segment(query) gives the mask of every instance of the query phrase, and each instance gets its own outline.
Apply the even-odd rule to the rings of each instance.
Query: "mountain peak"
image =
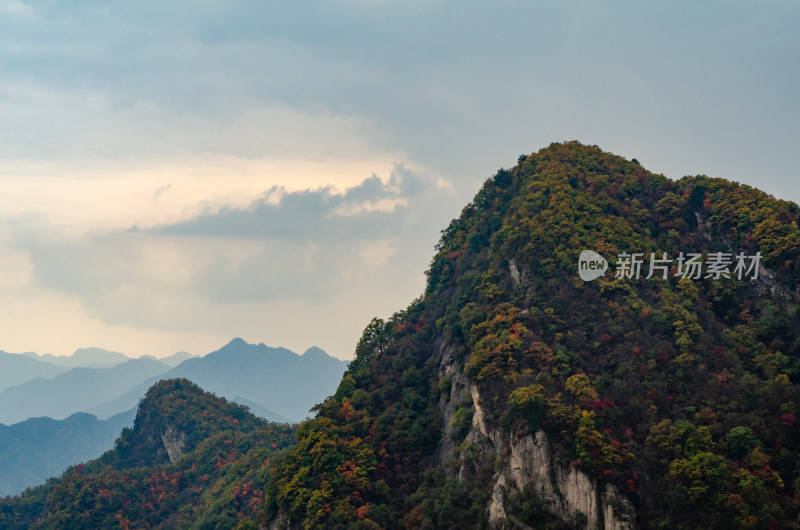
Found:
[[[107,456],[113,465],[118,468],[173,462],[183,453],[192,449],[212,432],[223,430],[230,430],[246,432],[264,424],[264,421],[251,414],[246,407],[233,403],[206,392],[188,379],[177,378],[160,380],[149,389],[139,405],[133,429],[125,432],[118,441],[115,454]]]
[[[223,347],[223,349],[230,348],[241,348],[241,347],[249,345],[246,341],[241,338],[238,338],[238,337],[233,339]]]
[[[83,361],[87,360],[94,361],[104,361],[108,360],[115,361],[123,361],[131,358],[130,357],[122,353],[95,347],[89,347],[87,348],[77,348],[70,357],[75,361]]]
[[[314,358],[327,357],[331,357],[329,354],[320,348],[315,346],[312,346],[305,351],[302,355],[303,357]]]
[[[159,359],[162,362],[170,366],[174,367],[178,365],[185,360],[194,358],[197,356],[185,351],[181,351],[176,353]]]
[[[41,526],[47,528],[178,527],[234,528],[244,520],[255,521],[263,499],[263,483],[270,460],[293,440],[293,426],[268,423],[256,418],[242,407],[205,392],[185,379],[169,379],[154,385],[141,402],[133,428],[124,428],[114,447],[98,459],[68,468],[62,475],[41,486],[30,488],[17,497],[0,498],[0,528],[19,529]],[[92,416],[75,415],[57,424],[92,422]]]
[[[570,142],[550,145],[487,179],[470,204],[444,230],[427,274],[425,294],[387,321],[375,318],[365,329],[353,360],[337,391],[298,434],[298,443],[275,471],[267,495],[269,518],[311,527],[326,527],[366,518],[366,523],[390,527],[409,520],[415,525],[502,528],[511,525],[595,528],[609,523],[616,528],[655,527],[686,528],[736,527],[749,519],[754,525],[790,527],[797,522],[790,485],[800,482],[794,456],[800,449],[796,403],[800,402],[800,229],[800,207],[735,182],[701,176],[672,180],[596,147]],[[352,471],[341,468],[349,444],[363,446],[365,475],[354,497],[352,487],[330,488],[333,483],[347,484]],[[608,260],[600,276],[581,277],[580,257],[586,249]],[[746,256],[749,274],[713,275],[737,256]],[[305,510],[305,499],[325,496],[326,510]],[[704,268],[698,274],[686,272],[687,255]],[[396,461],[409,463],[400,474],[385,473]],[[620,266],[641,257],[639,272]],[[312,461],[305,457],[309,447],[322,448]],[[756,497],[748,481],[759,484]]]

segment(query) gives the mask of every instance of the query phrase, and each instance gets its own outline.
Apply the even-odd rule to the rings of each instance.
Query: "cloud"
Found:
[[[276,303],[294,300],[316,305],[325,304],[347,292],[375,292],[416,270],[418,278],[427,264],[445,203],[456,203],[452,192],[432,178],[421,176],[399,163],[385,181],[373,174],[359,184],[340,191],[330,187],[289,191],[284,188],[272,188],[243,208],[226,206],[214,211],[206,211],[189,220],[160,226],[74,236],[63,234],[42,215],[19,216],[9,221],[12,246],[30,257],[32,282],[38,287],[79,297],[93,316],[107,323],[153,329],[186,331],[208,324],[198,318],[198,311],[210,318],[218,305]],[[408,300],[419,293],[407,293]]]
[[[154,198],[156,198],[156,199],[160,197],[166,192],[171,189],[172,189],[172,184],[168,184],[158,188],[154,194]]]
[[[143,343],[172,338],[247,335],[260,342],[268,332],[288,346],[313,334],[347,352],[370,317],[399,309],[418,293],[439,232],[496,169],[554,141],[576,139],[642,162],[647,168],[672,177],[700,173],[739,180],[791,200],[800,201],[796,180],[800,76],[792,61],[800,54],[800,6],[790,0],[769,3],[681,2],[667,4],[509,1],[500,3],[380,2],[363,0],[295,2],[174,1],[98,2],[0,0],[0,265],[8,270],[0,284],[3,295],[35,289],[37,304],[29,313],[49,322],[71,322],[52,329],[72,330],[70,349],[121,333],[131,343],[139,330]],[[10,324],[0,335],[38,341],[43,332],[23,336]],[[87,312],[79,320],[72,313],[76,306]],[[315,327],[297,323],[313,317]]]
[[[152,229],[154,233],[261,239],[286,239],[298,242],[313,240],[334,241],[388,237],[402,230],[402,222],[407,216],[407,201],[420,199],[424,194],[443,193],[435,183],[425,181],[401,165],[396,165],[388,181],[384,182],[375,174],[338,194],[333,186],[289,192],[285,187],[273,187],[245,209],[224,207],[216,211],[202,214],[191,220]]]
[[[174,1],[169,3],[148,1],[110,4],[64,2],[3,4],[11,13],[0,21],[0,157],[5,159],[54,157],[114,167],[163,159],[178,160],[212,154],[252,157],[363,159],[393,153],[454,181],[463,201],[469,198],[484,177],[500,166],[553,141],[577,139],[638,159],[671,176],[702,172],[777,187],[793,178],[797,159],[789,154],[798,140],[798,110],[792,99],[800,87],[800,75],[790,62],[800,51],[796,28],[800,10],[793,2],[731,4],[723,1],[642,6],[631,1],[604,7],[588,1],[562,4],[514,1],[490,6],[474,2],[454,10],[449,3],[319,2],[308,4]]]

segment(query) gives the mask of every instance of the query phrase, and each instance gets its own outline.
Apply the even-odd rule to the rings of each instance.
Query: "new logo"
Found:
[[[583,250],[579,256],[578,267],[580,278],[585,281],[591,281],[600,277],[604,276],[608,268],[608,263],[606,259],[598,253],[591,250]]]

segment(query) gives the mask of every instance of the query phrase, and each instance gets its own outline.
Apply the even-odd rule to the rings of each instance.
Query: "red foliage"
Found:
[[[608,408],[612,409],[616,408],[616,404],[611,399],[607,398],[602,398],[604,399],[599,399],[591,401],[590,406],[595,409],[600,410]]]

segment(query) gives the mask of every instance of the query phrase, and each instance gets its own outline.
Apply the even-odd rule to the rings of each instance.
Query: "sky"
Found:
[[[348,360],[371,317],[387,318],[420,295],[439,234],[494,172],[553,142],[577,140],[641,162],[648,169],[672,178],[701,174],[744,182],[784,199],[800,202],[800,4],[794,1],[620,2],[473,2],[350,0],[335,2],[175,1],[0,0],[0,350],[64,355],[91,345],[133,355],[212,352],[235,337],[301,352],[314,345]]]

